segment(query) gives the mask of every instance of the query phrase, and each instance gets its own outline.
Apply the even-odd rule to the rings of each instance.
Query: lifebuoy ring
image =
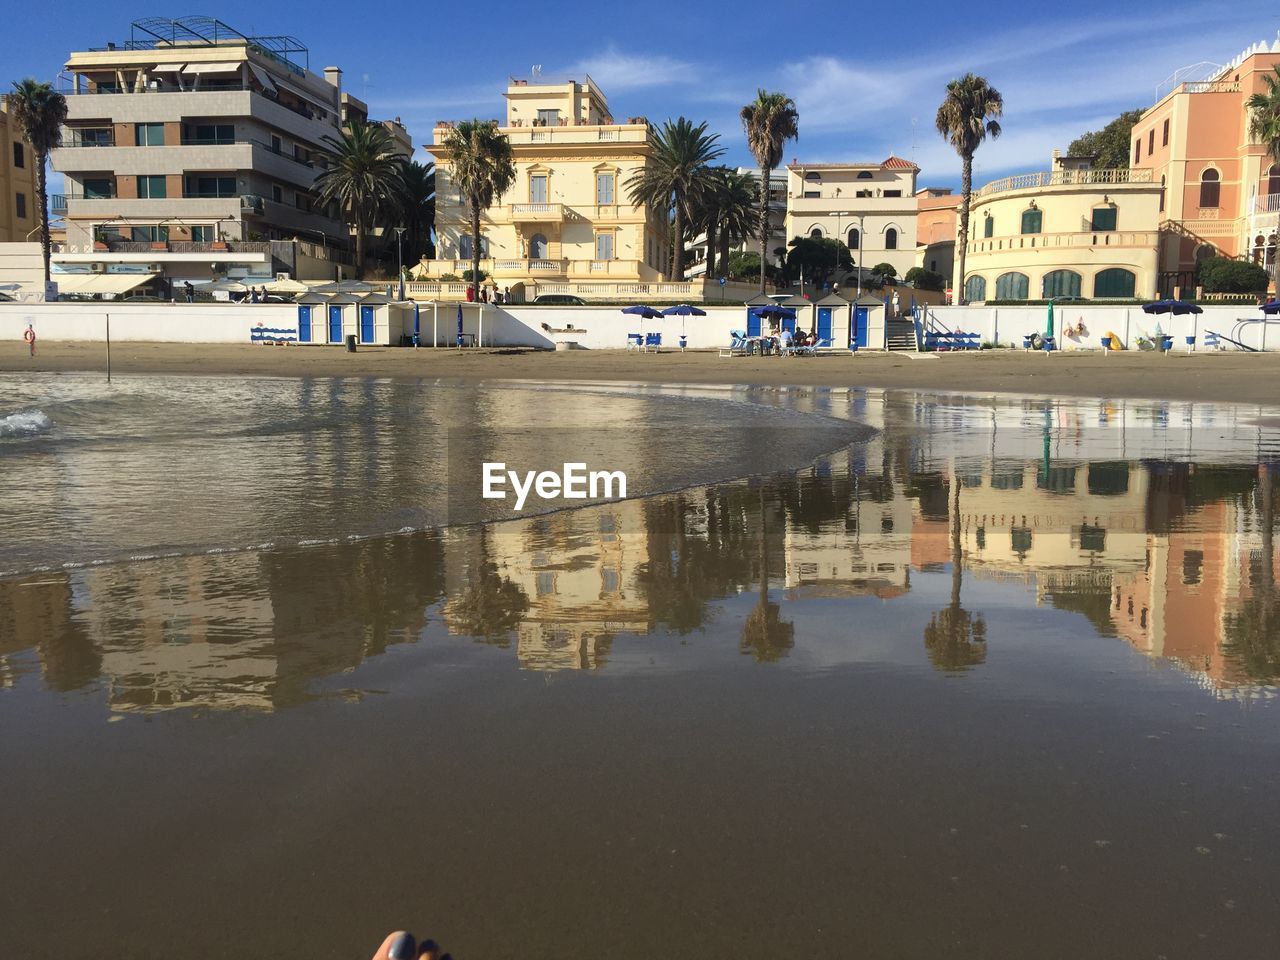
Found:
[[[25,332],[24,330],[23,338],[26,343],[34,343],[36,339],[36,336],[34,331],[30,326]]]

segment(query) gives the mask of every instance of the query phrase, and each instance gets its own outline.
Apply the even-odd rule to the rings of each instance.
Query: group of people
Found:
[[[510,302],[510,286],[501,291],[494,285],[481,284],[478,296],[478,302],[485,303],[493,303],[499,305]],[[469,284],[467,288],[467,302],[477,302],[477,294],[474,286]]]
[[[759,338],[754,342],[762,356],[775,355],[784,355],[793,351],[797,348],[814,346],[817,342],[816,333],[812,331],[807,332],[800,330],[794,332],[785,328],[780,330],[775,327],[768,334]]]

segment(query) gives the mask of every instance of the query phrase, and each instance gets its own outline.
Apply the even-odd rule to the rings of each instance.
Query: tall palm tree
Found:
[[[674,121],[667,120],[660,129],[650,129],[648,143],[650,156],[647,163],[629,179],[627,186],[633,203],[650,207],[673,217],[673,264],[671,274],[674,280],[683,280],[685,231],[695,220],[695,206],[712,184],[708,165],[725,153],[718,145],[719,135],[707,133],[707,122],[695,125],[684,116]]]
[[[434,253],[431,235],[434,227],[435,209],[435,172],[434,163],[421,164],[410,159],[402,165],[400,181],[396,192],[398,223],[406,228],[405,245],[405,263],[413,265],[423,256],[430,258]]]
[[[718,237],[720,245],[719,255],[721,275],[727,274],[731,246],[745,241],[753,235],[756,223],[756,204],[758,193],[758,179],[751,174],[729,171],[726,175],[720,203]]]
[[[931,662],[939,670],[946,672],[961,672],[986,661],[986,623],[981,614],[975,616],[961,606],[963,563],[961,540],[960,488],[959,475],[954,471],[951,480],[953,499],[950,514],[952,577],[950,602],[948,607],[933,614],[924,631],[924,643]]]
[[[1245,103],[1249,114],[1249,133],[1252,140],[1266,145],[1267,157],[1280,164],[1280,65],[1276,65],[1273,74],[1264,75],[1263,80],[1267,90],[1253,94]],[[1273,265],[1277,293],[1280,297],[1280,253],[1276,254]]]
[[[793,100],[782,93],[758,89],[756,99],[742,108],[740,114],[749,148],[762,170],[759,196],[760,292],[764,294],[767,257],[767,248],[770,231],[769,202],[771,172],[781,163],[785,146],[788,141],[798,139],[798,111]]]
[[[511,145],[508,137],[500,132],[496,121],[475,119],[460,122],[452,128],[444,144],[449,157],[451,181],[468,200],[471,226],[472,282],[478,295],[480,287],[481,236],[480,231],[481,212],[495,203],[515,183],[516,173]]]
[[[962,159],[962,198],[957,241],[958,289],[955,302],[964,304],[965,268],[972,186],[972,167],[974,154],[986,137],[998,138],[1003,130],[995,118],[1002,116],[1003,96],[982,77],[969,73],[948,83],[946,96],[937,111],[936,126],[938,131],[954,148]]]
[[[358,279],[364,268],[367,233],[381,215],[393,204],[401,179],[401,170],[404,158],[396,150],[390,133],[381,125],[356,120],[345,126],[336,137],[329,135],[323,137],[322,163],[326,167],[316,179],[314,187],[322,202],[338,202],[344,218],[355,229],[355,266]]]
[[[709,279],[715,276],[718,251],[720,209],[727,184],[726,175],[730,172],[730,168],[722,166],[708,167],[704,186],[695,203],[690,231],[696,233],[700,228],[705,235],[707,250],[706,268],[705,277]]]
[[[46,82],[26,78],[13,84],[15,92],[8,95],[8,101],[14,112],[15,119],[25,138],[31,145],[34,157],[39,214],[40,234],[45,282],[50,280],[51,240],[50,242],[46,167],[50,151],[62,144],[61,129],[67,118],[67,103],[65,97]]]

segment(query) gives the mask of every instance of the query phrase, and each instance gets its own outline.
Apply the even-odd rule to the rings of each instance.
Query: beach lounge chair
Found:
[[[747,352],[747,336],[745,331],[739,330],[730,330],[731,342],[729,346],[720,348],[719,353],[720,357],[746,356]]]
[[[794,348],[795,355],[808,356],[816,356],[817,350],[831,349],[832,343],[831,338],[824,338],[816,342],[817,343]]]
[[[627,333],[627,347],[628,351],[635,350],[642,350],[644,347],[644,335],[641,333]]]
[[[645,333],[643,352],[658,352],[661,345],[662,336],[660,332]]]

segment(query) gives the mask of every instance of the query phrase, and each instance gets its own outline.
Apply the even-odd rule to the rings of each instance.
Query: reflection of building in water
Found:
[[[785,579],[789,599],[873,595],[885,600],[900,596],[909,591],[914,502],[888,478],[865,478],[854,472],[862,464],[852,464],[843,458],[836,458],[828,470],[823,466],[809,472],[818,480],[828,480],[833,487],[845,482],[851,503],[838,516],[811,527],[789,514],[784,535]]]
[[[490,563],[496,576],[488,578],[490,592],[499,600],[513,585],[521,591],[528,605],[512,616],[494,620],[500,636],[489,638],[505,641],[514,633],[520,666],[536,670],[595,669],[604,666],[611,637],[618,633],[647,633],[650,607],[636,585],[637,569],[648,559],[647,538],[642,501],[626,501],[592,508],[499,523],[488,529],[459,529],[448,535],[446,568],[450,573],[443,619],[451,633],[479,635],[489,632],[467,616],[483,600],[468,599],[467,579],[474,587],[481,564]]]

